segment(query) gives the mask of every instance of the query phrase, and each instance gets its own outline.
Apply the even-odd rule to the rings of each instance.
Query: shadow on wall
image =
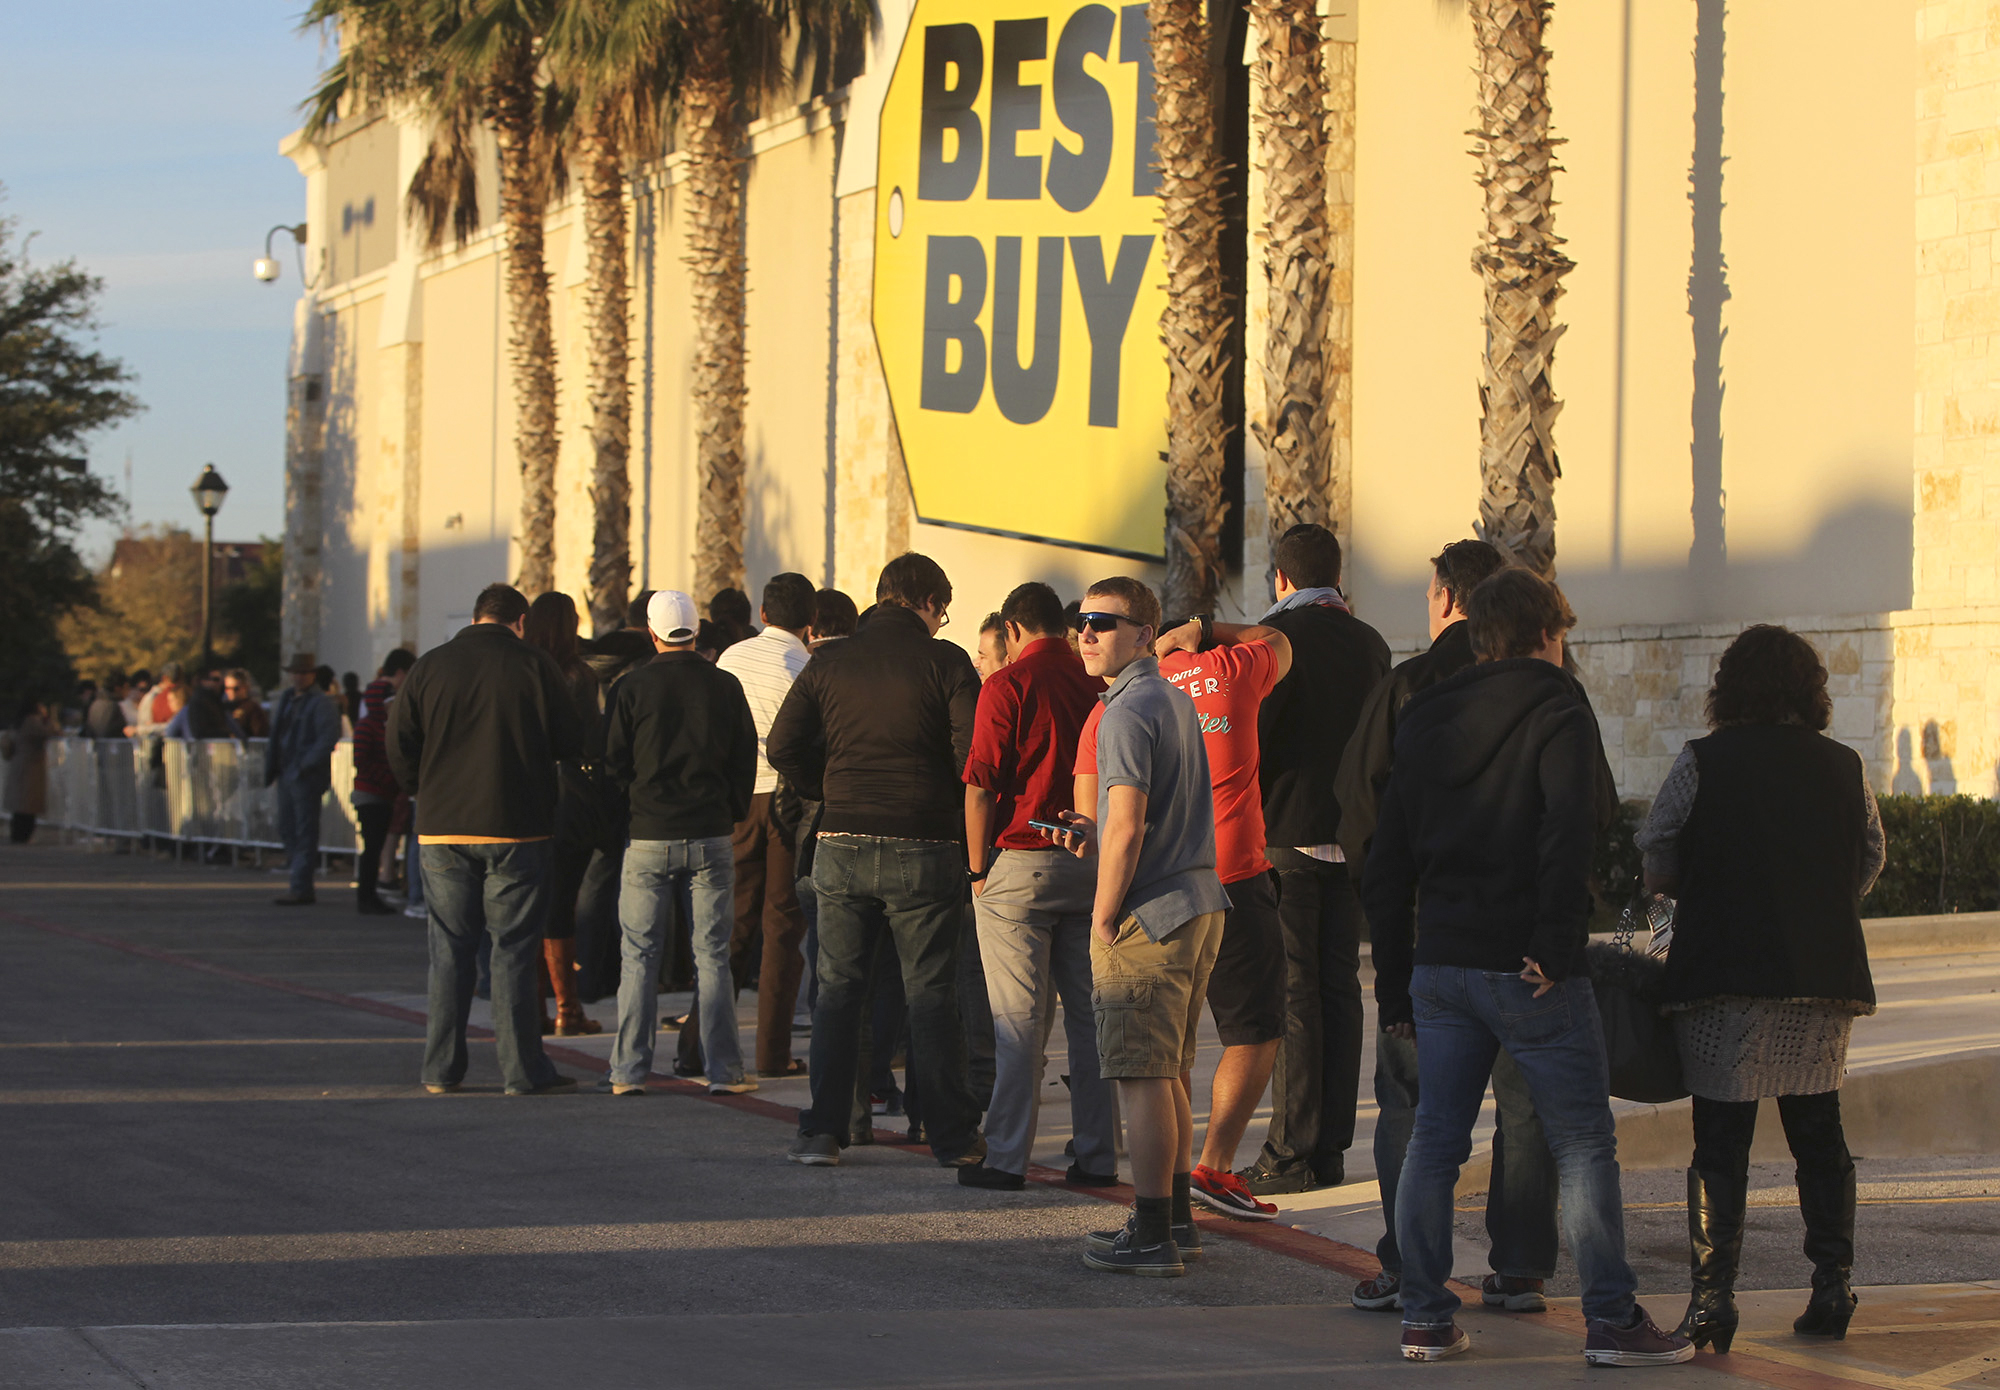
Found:
[[[1558,579],[1584,628],[1693,623],[1750,623],[1900,610],[1910,606],[1913,557],[1912,518],[1908,510],[1877,502],[1861,502],[1826,517],[1804,544],[1791,553],[1744,558],[1723,557],[1711,582],[1694,565],[1613,568],[1563,564],[1558,520]],[[1346,581],[1358,613],[1402,649],[1424,633],[1424,576],[1389,579],[1367,564],[1365,551]],[[1438,548],[1469,533],[1440,531]]]
[[[1956,733],[1955,721],[1927,720],[1915,734],[1908,726],[1898,729],[1896,737],[1895,767],[1891,776],[1889,791],[1898,794],[1921,794],[1950,795],[1960,790],[1953,762]],[[1921,751],[1922,770],[1915,765],[1914,754]],[[1996,768],[1996,779],[2000,779],[2000,768]]]
[[[1693,543],[1690,552],[1690,570],[1706,606],[1729,587],[1723,457],[1722,413],[1726,390],[1722,355],[1726,337],[1722,308],[1730,297],[1722,238],[1723,134],[1725,0],[1698,0],[1694,63],[1695,89],[1694,145],[1690,171],[1690,200],[1692,208],[1692,260],[1687,290],[1693,340],[1693,383],[1690,412]]]

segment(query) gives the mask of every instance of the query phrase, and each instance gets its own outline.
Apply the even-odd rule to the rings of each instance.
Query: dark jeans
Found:
[[[328,789],[325,783],[300,779],[281,774],[276,783],[278,831],[289,870],[289,889],[291,897],[314,898],[314,871],[317,860],[322,801]]]
[[[592,852],[577,898],[575,952],[578,969],[578,993],[584,1002],[591,1003],[616,994],[620,984],[622,930],[619,919],[619,902],[622,878],[623,846],[614,852],[599,849]]]
[[[507,844],[427,844],[420,846],[427,898],[430,948],[428,1034],[423,1073],[424,1083],[452,1085],[461,1082],[467,1069],[466,1029],[474,985],[477,946],[481,939],[491,939],[493,1027],[500,1070],[507,1089],[522,1090],[549,1084],[559,1076],[542,1049],[537,981],[541,952],[541,927],[551,880],[551,844],[547,841]]]
[[[1624,1325],[1632,1318],[1636,1278],[1625,1256],[1622,1195],[1609,1097],[1605,1044],[1592,986],[1582,974],[1561,982],[1540,997],[1517,974],[1451,966],[1417,965],[1411,979],[1420,1079],[1417,1115],[1398,1186],[1397,1235],[1404,1262],[1402,1281],[1403,1322],[1410,1327],[1449,1325],[1461,1301],[1450,1289],[1455,1188],[1497,1055],[1504,1046],[1527,1083],[1559,1170],[1563,1232],[1579,1271],[1584,1316]]]
[[[1558,1255],[1557,1214],[1558,1175],[1526,1084],[1517,1067],[1503,1049],[1496,1058],[1491,1079],[1498,1115],[1486,1209],[1490,1267],[1498,1274],[1542,1280],[1552,1278]],[[1376,1251],[1385,1271],[1399,1275],[1403,1265],[1396,1241],[1396,1194],[1419,1098],[1419,1072],[1416,1044],[1383,1031],[1377,1035],[1374,1090],[1379,1112],[1372,1146],[1386,1229]]]
[[[1257,1166],[1277,1174],[1307,1169],[1319,1180],[1333,1176],[1353,1141],[1363,1043],[1364,1014],[1358,974],[1362,914],[1345,865],[1324,863],[1286,847],[1270,847],[1266,853],[1279,872],[1279,913],[1286,955],[1286,1026],[1271,1078],[1273,1115]]]
[[[388,801],[370,802],[356,801],[354,808],[363,841],[357,855],[355,872],[357,899],[363,903],[379,900],[379,883],[380,863],[394,809],[393,803]]]
[[[968,1085],[964,1033],[955,987],[964,916],[965,860],[960,844],[838,834],[818,839],[813,881],[818,898],[819,986],[810,1051],[813,1103],[801,1116],[801,1133],[830,1135],[846,1146],[857,1080],[861,1017],[870,1006],[869,965],[880,942],[891,940],[899,960],[909,1014],[909,1066],[912,1088],[922,1094],[927,1137],[940,1160],[963,1156],[978,1145],[977,1114]]]

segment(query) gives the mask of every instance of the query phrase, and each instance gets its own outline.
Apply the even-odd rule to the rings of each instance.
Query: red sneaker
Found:
[[[1242,1179],[1232,1172],[1215,1170],[1205,1165],[1196,1165],[1190,1175],[1190,1196],[1192,1200],[1217,1213],[1235,1219],[1265,1221],[1274,1220],[1278,1213],[1278,1206],[1262,1201],[1252,1194]]]

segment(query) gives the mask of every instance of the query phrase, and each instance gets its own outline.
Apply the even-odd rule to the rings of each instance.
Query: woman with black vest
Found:
[[[1814,1293],[1793,1330],[1802,1335],[1843,1337],[1856,1303],[1851,1287],[1856,1175],[1841,1125],[1839,1099],[1852,1020],[1876,1009],[1858,908],[1884,863],[1884,833],[1859,755],[1823,734],[1832,715],[1826,672],[1811,644],[1781,626],[1757,625],[1740,634],[1721,659],[1705,711],[1714,733],[1685,744],[1638,835],[1649,889],[1679,898],[1666,983],[1686,1082],[1693,1094],[1694,1157],[1687,1175],[1693,1295],[1680,1332],[1727,1353],[1739,1320],[1732,1295],[1743,1237],[1749,1161],[1759,1098],[1775,1097],[1793,1157]]]

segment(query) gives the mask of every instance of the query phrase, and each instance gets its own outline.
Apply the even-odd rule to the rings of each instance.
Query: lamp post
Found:
[[[202,571],[202,671],[206,672],[212,663],[212,569],[213,519],[222,505],[229,487],[212,464],[207,464],[191,491],[197,506],[204,518],[204,533]]]

